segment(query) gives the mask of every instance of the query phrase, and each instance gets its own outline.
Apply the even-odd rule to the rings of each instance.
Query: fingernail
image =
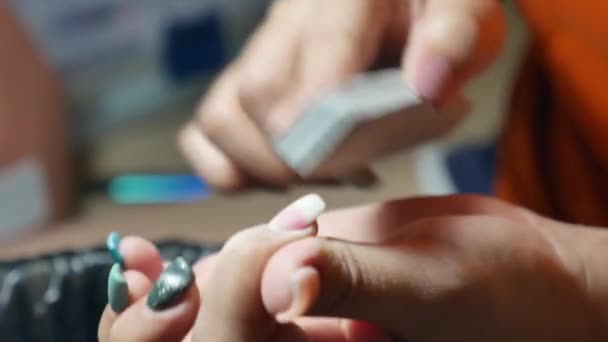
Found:
[[[108,281],[108,301],[111,308],[115,313],[120,313],[126,309],[129,303],[129,292],[128,285],[125,279],[122,274],[121,268],[119,264],[114,264],[111,269],[109,274]]]
[[[147,306],[154,311],[160,311],[168,308],[175,304],[186,291],[194,282],[194,275],[191,267],[185,259],[180,256],[171,263],[159,277],[148,297],[147,302]]]
[[[276,321],[283,324],[289,323],[295,319],[306,314],[314,304],[319,294],[320,288],[320,278],[317,270],[312,267],[304,267],[292,274],[290,284],[292,294],[291,302],[288,308],[275,316]]]
[[[449,80],[452,71],[451,64],[448,58],[436,55],[430,57],[424,61],[416,77],[415,86],[420,97],[430,100],[436,100],[440,95]]]
[[[120,235],[116,232],[111,232],[106,241],[106,245],[109,252],[111,256],[115,263],[117,263],[124,271],[126,268],[125,262],[119,250],[119,248],[121,239]]]
[[[319,195],[311,194],[303,197],[294,202],[277,214],[269,223],[269,228],[275,231],[279,232],[299,230],[303,230],[309,228],[319,216],[326,209],[326,205],[323,199]]]

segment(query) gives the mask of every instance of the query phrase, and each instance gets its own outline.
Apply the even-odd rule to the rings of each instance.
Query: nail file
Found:
[[[322,97],[305,110],[304,114],[286,134],[273,142],[275,151],[285,163],[301,176],[305,177],[314,172],[317,168],[361,122],[373,120],[422,104],[422,101],[407,84],[403,79],[402,71],[398,69],[388,69],[361,74],[333,92]]]

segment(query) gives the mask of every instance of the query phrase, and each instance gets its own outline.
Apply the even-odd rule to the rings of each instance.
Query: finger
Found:
[[[184,156],[188,161],[199,176],[212,186],[224,190],[236,190],[247,186],[250,182],[249,177],[215,145],[206,137],[195,123],[189,123],[181,131],[178,138],[178,143]]]
[[[237,95],[243,109],[264,132],[267,128],[264,120],[278,99],[292,90],[297,81],[297,67],[301,45],[302,28],[308,26],[302,25],[304,19],[312,7],[305,3],[296,1],[276,1],[271,8],[267,20],[254,35],[243,54],[239,59],[239,71]]]
[[[423,5],[411,28],[409,40],[404,58],[404,71],[408,80],[422,97],[432,100],[438,100],[452,89],[456,89],[473,74],[478,72],[490,63],[497,55],[502,45],[505,34],[505,21],[503,9],[497,0],[430,0]]]
[[[339,177],[339,183],[344,184],[352,185],[358,188],[372,188],[380,184],[381,182],[377,175],[374,171],[368,168],[357,170]]]
[[[197,174],[213,187],[226,191],[231,191],[238,190],[256,185],[256,182],[243,171],[213,144],[201,131],[193,122],[185,126],[180,133],[178,143],[182,152]],[[373,171],[366,169],[351,173],[345,176],[340,178],[339,182],[335,180],[315,179],[307,180],[310,182],[318,182],[324,185],[329,184],[333,185],[337,184],[352,185],[361,188],[368,188],[377,185],[379,181]]]
[[[271,342],[294,342],[298,338],[307,342],[391,342],[392,340],[386,332],[371,324],[359,321],[355,321],[342,319],[322,318],[300,318],[295,321],[293,325],[283,325],[275,335]]]
[[[433,317],[427,312],[431,307],[436,294],[444,293],[452,284],[460,279],[456,262],[436,256],[436,251],[423,242],[418,241],[399,248],[393,248],[370,245],[357,245],[335,240],[324,240],[311,238],[293,243],[283,248],[272,257],[268,263],[262,281],[262,298],[267,309],[281,322],[289,322],[300,316],[339,317],[372,322],[390,331],[401,333],[412,332],[424,317]],[[316,284],[315,288],[308,284]]]
[[[308,25],[302,29],[302,47],[300,52],[294,85],[273,106],[257,116],[256,121],[262,124],[268,134],[274,137],[284,134],[314,99],[370,67],[376,59],[389,13],[389,3],[385,1],[355,0],[345,6],[343,2],[323,2],[323,14],[315,12],[309,14],[314,17],[321,15],[332,20],[317,20],[317,25]]]
[[[183,259],[178,258],[162,273],[152,290],[121,314],[114,323],[109,333],[109,341],[113,342],[124,341],[142,341],[146,342],[159,341],[181,341],[186,335],[194,322],[199,306],[199,294],[196,286],[192,286],[194,282],[192,271]]]
[[[267,341],[273,334],[276,327],[273,319],[268,316],[260,300],[260,282],[264,266],[269,257],[282,246],[296,240],[316,234],[316,228],[311,226],[326,206],[319,196],[310,195],[302,198],[283,210],[266,226],[261,226],[244,231],[236,235],[227,242],[217,258],[215,269],[206,290],[205,304],[201,308],[194,330],[194,339],[201,341],[246,341],[250,342]],[[228,300],[231,305],[226,305]]]
[[[206,286],[210,281],[211,274],[213,273],[217,260],[217,254],[205,257],[197,262],[193,267],[194,274],[196,275],[196,283],[200,293],[201,301],[204,297],[205,291]]]
[[[218,80],[199,110],[197,117],[198,128],[207,139],[244,173],[265,184],[280,186],[287,184],[297,178],[294,172],[289,169],[276,155],[266,137],[243,110],[239,102],[237,92],[238,80],[237,75],[238,69],[234,66]],[[207,173],[211,175],[211,180],[222,176],[215,175],[226,170],[213,170],[209,165]]]
[[[154,282],[164,269],[162,256],[155,245],[148,240],[135,236],[128,236],[123,239],[120,242],[119,250],[124,259],[126,268],[128,270],[134,270],[140,272],[147,277],[150,281]]]
[[[340,239],[354,242],[369,243],[382,243],[401,233],[406,225],[428,218],[474,215],[485,215],[501,217],[528,225],[533,217],[536,220],[541,218],[531,212],[495,199],[473,195],[455,195],[451,196],[408,198],[376,204],[338,210],[326,213],[319,218],[319,236]]]
[[[483,255],[495,255],[502,246],[517,243],[516,238],[505,236],[505,222],[511,222],[503,219],[479,220],[479,215],[430,219],[415,222],[405,229],[403,238],[390,244],[376,245],[347,243],[343,241],[312,238],[295,242],[281,249],[268,262],[262,282],[262,298],[267,308],[280,322],[288,322],[299,316],[341,317],[372,322],[400,336],[419,336],[432,328],[439,314],[451,300],[459,301],[461,292],[474,281],[480,266],[477,262],[484,263]],[[493,234],[478,234],[483,229],[496,229]],[[483,249],[467,248],[473,245]],[[485,241],[479,246],[480,239]]]
[[[127,287],[129,295],[129,303],[135,303],[146,295],[152,285],[149,279],[141,273],[136,271],[125,271],[123,274]],[[103,342],[110,341],[109,339],[110,331],[119,314],[114,311],[109,305],[107,305],[102,315],[98,329],[98,335],[99,341]]]
[[[300,340],[308,342],[358,342],[375,341],[377,342],[390,341],[384,332],[378,328],[365,323],[348,321],[337,319],[302,318],[297,320],[295,326],[281,326],[272,338],[272,342],[296,342]],[[201,299],[204,299],[204,289],[209,282],[209,278],[213,271],[218,257],[216,254],[202,259],[194,265],[193,270],[196,275],[196,282],[199,289]],[[192,337],[191,333],[183,340],[190,341]]]

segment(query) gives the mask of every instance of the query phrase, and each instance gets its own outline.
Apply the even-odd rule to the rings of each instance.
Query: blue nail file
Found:
[[[199,201],[210,197],[213,193],[211,188],[202,180],[198,177],[190,175],[125,175],[114,178],[110,183],[109,190],[109,194],[112,200],[118,203],[131,205],[138,204],[154,204],[175,203]]]

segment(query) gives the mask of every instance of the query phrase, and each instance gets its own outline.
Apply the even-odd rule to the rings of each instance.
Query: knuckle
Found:
[[[197,123],[200,130],[212,140],[227,133],[235,124],[235,117],[224,109],[217,106],[203,106],[199,111],[197,118]]]
[[[263,253],[263,248],[260,248],[260,242],[265,239],[264,231],[266,230],[265,226],[261,225],[237,233],[230,238],[225,244],[221,253],[230,253],[245,258],[253,258]]]
[[[208,183],[215,188],[225,191],[231,191],[239,189],[247,185],[247,179],[220,150],[214,150],[214,145],[210,142],[199,126],[193,123],[189,123],[178,133],[177,142],[183,156],[191,165],[196,173]]]
[[[444,53],[457,60],[461,60],[469,56],[476,44],[479,31],[479,25],[476,17],[465,15],[454,15],[447,13],[441,13],[433,17],[433,20],[428,20],[424,25],[422,31],[426,39],[432,42]],[[453,32],[458,32],[457,37]]]
[[[344,284],[342,292],[342,298],[347,302],[354,297],[358,291],[355,290],[364,288],[365,281],[364,276],[366,273],[362,268],[361,264],[356,261],[351,247],[347,245],[339,254],[343,271],[347,280]]]
[[[210,137],[214,137],[225,133],[226,131],[235,120],[239,112],[235,90],[235,78],[236,68],[231,66],[215,81],[208,93],[201,101],[197,107],[195,117],[195,122],[204,134]]]
[[[237,93],[238,99],[244,109],[255,112],[259,110],[259,104],[265,102],[276,93],[276,91],[279,87],[279,76],[275,75],[271,72],[263,72],[259,70],[252,70],[250,71],[243,71],[243,76],[238,87]]]
[[[331,292],[330,290],[321,295],[327,297],[318,302],[323,306],[317,309],[322,313],[335,314],[339,314],[344,305],[353,301],[361,294],[365,287],[365,273],[360,263],[356,262],[354,254],[351,248],[347,245],[341,248],[332,251],[330,256],[326,243],[320,242],[317,247],[329,264],[332,271],[326,270],[323,275],[327,281],[332,287]]]
[[[181,128],[178,133],[176,139],[178,145],[182,152],[187,152],[190,148],[193,143],[192,141],[198,132],[198,127],[192,123],[188,123]]]
[[[458,260],[444,260],[443,265],[439,265],[439,271],[435,272],[432,279],[428,279],[426,289],[423,293],[425,297],[424,301],[428,303],[433,303],[441,305],[458,302],[469,297],[470,294],[481,291],[483,276],[477,269],[469,265]]]

